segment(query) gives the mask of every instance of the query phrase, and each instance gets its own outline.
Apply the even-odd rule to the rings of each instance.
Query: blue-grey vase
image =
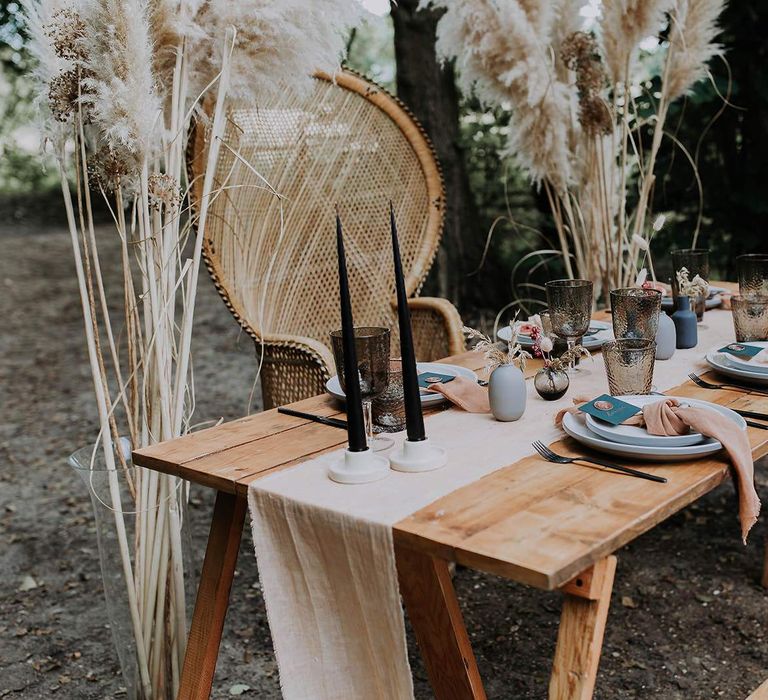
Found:
[[[677,337],[676,345],[677,349],[684,349],[696,347],[698,340],[697,319],[696,314],[691,308],[689,296],[677,296],[676,309],[672,316],[676,331]]]
[[[658,327],[655,339],[657,345],[655,357],[658,360],[667,360],[672,357],[676,348],[677,337],[675,323],[663,310],[659,316],[658,323]]]
[[[492,414],[496,420],[507,422],[518,420],[523,414],[525,410],[527,389],[523,373],[516,365],[506,364],[497,367],[491,374],[489,378],[489,401]]]

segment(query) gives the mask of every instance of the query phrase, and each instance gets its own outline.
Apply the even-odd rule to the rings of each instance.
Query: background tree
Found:
[[[443,171],[446,187],[446,225],[443,245],[425,290],[456,300],[463,315],[473,318],[495,312],[518,296],[537,295],[536,287],[520,287],[562,274],[555,264],[532,271],[530,266],[515,267],[530,249],[546,247],[545,237],[552,232],[547,204],[520,173],[499,157],[510,117],[507,112],[482,109],[473,96],[457,92],[453,65],[440,66],[434,48],[437,11],[417,11],[418,0],[400,0],[388,16],[375,18],[359,28],[351,44],[349,64],[398,94],[422,123],[434,143]],[[697,161],[704,203],[699,245],[711,247],[713,275],[733,279],[737,253],[768,250],[768,199],[765,195],[768,179],[768,75],[760,68],[768,62],[768,3],[731,2],[721,17],[721,41],[728,64],[716,60],[711,67],[714,84],[705,81],[669,116],[669,131]],[[42,166],[38,147],[19,138],[34,115],[25,73],[27,67],[26,38],[19,5],[15,0],[0,0],[0,214],[32,228],[43,212],[61,213],[60,208],[40,206],[53,179]],[[652,245],[658,271],[663,278],[671,247],[689,247],[699,214],[699,193],[692,169],[683,151],[668,139],[661,154],[653,210],[669,213],[668,223]],[[483,257],[488,234],[496,221],[487,254]],[[728,94],[730,80],[729,105],[721,97]]]
[[[441,11],[429,10],[418,11],[419,0],[399,0],[397,6],[393,6],[391,14],[394,25],[394,44],[397,69],[396,79],[397,93],[422,124],[432,140],[442,168],[446,191],[445,230],[437,264],[437,293],[459,304],[463,295],[468,267],[466,254],[468,239],[473,236],[477,226],[477,211],[470,188],[460,132],[460,96],[456,88],[453,64],[440,65],[435,52],[435,30]]]

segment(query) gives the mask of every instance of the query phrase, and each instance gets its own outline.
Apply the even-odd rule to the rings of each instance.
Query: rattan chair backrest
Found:
[[[285,94],[277,103],[254,106],[232,103],[216,174],[217,189],[210,210],[204,241],[204,258],[218,290],[236,318],[254,338],[305,336],[328,344],[328,331],[339,326],[337,266],[334,215],[336,204],[343,221],[355,321],[357,325],[394,325],[392,302],[394,296],[388,211],[390,198],[394,204],[409,295],[417,293],[436,253],[442,228],[444,196],[441,175],[429,141],[417,123],[394,96],[346,70],[333,79],[318,74],[311,93],[303,97]],[[188,165],[193,179],[193,197],[201,188],[199,173],[206,154],[206,128],[198,126]]]

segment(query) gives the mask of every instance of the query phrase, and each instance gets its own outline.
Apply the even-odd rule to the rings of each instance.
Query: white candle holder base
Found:
[[[405,441],[401,449],[389,456],[392,469],[404,472],[421,472],[435,470],[446,465],[448,458],[447,451],[443,448],[433,444],[427,438],[420,441]]]
[[[369,448],[364,451],[356,452],[345,450],[344,455],[333,463],[329,468],[328,475],[331,480],[344,484],[358,484],[372,482],[386,477],[389,472],[389,460],[384,456],[376,454]]]

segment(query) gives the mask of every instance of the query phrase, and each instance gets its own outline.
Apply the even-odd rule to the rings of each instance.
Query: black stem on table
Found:
[[[422,410],[420,389],[418,383],[418,372],[415,357],[410,316],[401,260],[396,224],[392,202],[390,200],[390,218],[398,312],[404,395],[404,403],[406,418],[407,439],[412,442],[421,441],[426,439]]]
[[[347,429],[349,448],[350,452],[361,452],[368,449],[364,424],[361,391],[358,373],[358,365],[352,312],[341,221],[337,209],[336,217],[337,251],[338,256],[340,308],[342,333],[347,421]]]

